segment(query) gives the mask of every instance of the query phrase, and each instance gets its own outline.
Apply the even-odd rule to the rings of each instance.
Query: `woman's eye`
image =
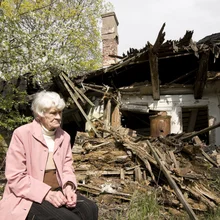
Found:
[[[60,112],[52,112],[51,115],[55,115],[59,114],[59,115],[63,112],[58,111]]]

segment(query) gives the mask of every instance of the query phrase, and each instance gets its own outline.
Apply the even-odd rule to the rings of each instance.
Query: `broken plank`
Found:
[[[189,134],[186,133],[185,135],[179,138],[179,139],[183,141],[184,139],[184,141],[188,139],[193,138],[193,137],[204,133],[216,128],[220,126],[220,122],[219,122],[214,125],[208,127],[197,132],[193,132]]]
[[[185,199],[182,193],[176,183],[173,179],[169,173],[166,168],[161,161],[156,152],[153,148],[148,140],[147,139],[147,143],[151,150],[157,162],[160,166],[169,183],[174,190],[179,200],[180,200],[188,214],[190,218],[194,220],[198,220],[198,219],[192,209],[188,203]]]
[[[201,99],[203,95],[203,91],[207,80],[207,74],[209,62],[209,54],[210,54],[209,50],[205,50],[207,51],[204,51],[201,57],[199,64],[199,68],[197,73],[196,76],[194,87],[194,98],[197,99]]]
[[[97,136],[97,137],[101,137],[100,136],[96,129],[92,123],[89,119],[88,117],[81,106],[77,100],[75,96],[65,81],[65,80],[62,75],[59,75],[60,78],[64,84],[64,85],[69,93],[74,102],[77,106],[87,121],[90,125]]]

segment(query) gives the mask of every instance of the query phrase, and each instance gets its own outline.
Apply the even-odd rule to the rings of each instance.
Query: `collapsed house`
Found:
[[[197,42],[192,41],[193,32],[188,30],[182,39],[165,41],[164,23],[154,44],[147,42],[146,46],[139,50],[132,48],[120,57],[117,53],[117,47],[119,40],[117,28],[118,22],[115,13],[108,13],[102,16],[103,22],[102,32],[103,40],[103,68],[73,79],[55,69],[50,69],[53,76],[53,85],[48,85],[47,89],[59,91],[68,103],[63,115],[63,128],[72,136],[73,156],[78,177],[80,190],[99,196],[100,203],[107,204],[114,200],[121,201],[130,201],[132,193],[136,187],[147,191],[146,187],[153,184],[162,185],[167,179],[172,189],[163,184],[163,192],[167,192],[165,197],[161,195],[164,204],[168,203],[174,207],[181,207],[180,203],[172,195],[176,194],[191,218],[197,219],[192,210],[206,211],[217,206],[220,202],[218,197],[204,182],[207,178],[211,180],[216,177],[218,168],[220,163],[218,154],[208,155],[203,146],[220,145],[219,127],[220,117],[219,107],[220,103],[219,96],[220,91],[219,82],[220,65],[219,52],[220,34],[213,34]],[[40,88],[26,83],[28,87],[30,98]],[[210,165],[214,168],[215,177],[204,175],[203,171],[207,170]],[[108,203],[103,202],[103,193],[108,193],[111,197],[107,199]],[[178,187],[188,195],[187,202],[183,197]],[[24,78],[18,84],[31,81]],[[193,143],[183,141],[190,140],[193,136]],[[160,170],[164,172],[164,176],[160,176]],[[24,107],[22,111],[28,110]]]
[[[109,13],[103,16],[103,26],[102,30],[103,40],[103,68],[89,73],[81,77],[73,79],[72,83],[78,88],[82,89],[83,93],[90,99],[95,106],[92,105],[87,102],[84,108],[88,118],[86,125],[85,130],[89,131],[91,127],[89,120],[95,121],[103,116],[107,126],[112,126],[116,128],[121,126],[135,130],[137,134],[148,136],[153,136],[166,135],[170,133],[179,134],[177,133],[198,131],[207,127],[214,125],[220,121],[219,100],[219,72],[220,68],[219,51],[220,34],[214,34],[203,39],[196,43],[192,39],[193,31],[187,31],[184,37],[177,41],[173,41],[169,40],[164,43],[165,31],[164,33],[165,23],[162,27],[154,44],[148,42],[145,47],[139,50],[131,48],[126,55],[120,56],[117,55],[118,36],[117,28],[118,22],[115,13]],[[220,144],[219,127],[200,136],[203,141],[207,144]],[[78,113],[72,110],[67,114],[68,122],[72,119],[81,127],[81,123],[85,121],[85,117],[78,111]],[[55,82],[61,91],[67,90],[61,80],[56,78]]]
[[[63,126],[70,132],[73,139],[76,131],[85,131],[96,130],[91,122],[103,118],[107,127],[111,126],[115,128],[122,126],[134,130],[137,134],[145,136],[153,136],[166,135],[171,133],[178,134],[184,132],[191,132],[200,130],[220,122],[219,99],[219,73],[220,67],[219,52],[220,34],[215,34],[208,36],[196,43],[192,39],[193,31],[187,31],[184,37],[177,40],[169,40],[164,43],[165,35],[164,29],[165,25],[164,23],[154,44],[147,42],[146,46],[139,50],[131,48],[126,53],[121,56],[117,55],[119,38],[117,29],[118,21],[115,13],[111,12],[102,16],[103,22],[102,30],[103,46],[103,68],[97,70],[76,78],[69,78],[65,73],[61,73],[57,70],[51,69],[52,74],[54,77],[52,85],[44,85],[44,89],[58,90],[69,104],[64,113]],[[42,88],[38,84],[32,85],[32,76],[28,75],[11,82],[0,81],[0,92],[6,96],[14,85],[19,90],[27,90],[29,100],[33,94]],[[220,144],[220,137],[218,134],[220,128],[216,128],[200,136],[203,141],[207,144]],[[25,115],[31,115],[31,112],[27,110],[26,106],[20,106],[20,111]]]
[[[130,196],[135,188],[153,184],[157,185],[164,181],[160,175],[161,169],[172,189],[168,188],[162,183],[165,196],[161,196],[164,204],[168,203],[173,207],[181,207],[180,203],[173,198],[174,193],[187,212],[191,219],[197,219],[194,211],[204,212],[215,208],[219,205],[218,192],[212,189],[213,185],[206,182],[207,178],[211,181],[217,178],[219,166],[219,151],[212,151],[206,146],[219,146],[220,138],[218,134],[220,117],[219,106],[219,72],[220,68],[219,55],[220,34],[215,34],[208,36],[196,43],[192,39],[193,31],[187,31],[184,37],[177,41],[164,41],[165,34],[163,25],[154,44],[148,42],[145,47],[139,50],[131,49],[122,56],[117,56],[117,45],[119,40],[117,30],[118,22],[115,13],[109,13],[103,16],[103,26],[102,30],[103,38],[103,68],[89,73],[83,76],[70,80],[65,73],[59,73],[54,79],[55,87],[72,100],[72,104],[64,115],[64,120],[69,121],[63,127],[71,133],[76,128],[76,137],[73,141],[73,156],[80,182],[80,189],[99,196],[101,203],[111,205],[108,201],[119,200],[130,200]],[[110,198],[103,198],[103,194],[107,193]],[[131,184],[138,182],[141,186]],[[187,200],[183,195],[187,195]]]

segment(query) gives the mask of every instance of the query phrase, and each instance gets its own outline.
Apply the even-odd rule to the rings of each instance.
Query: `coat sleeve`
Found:
[[[27,168],[26,163],[27,165],[26,155],[25,144],[21,134],[20,135],[18,130],[15,130],[12,136],[9,148],[7,153],[6,160],[6,164],[5,173],[8,183],[8,185],[10,189],[17,197],[21,197],[26,199],[40,203],[41,203],[45,196],[47,194],[51,187],[41,181],[34,178],[30,175],[28,175]]]
[[[75,186],[76,189],[77,187],[77,183],[75,173],[75,171],[73,167],[73,163],[72,152],[70,143],[70,139],[68,136],[67,148],[66,152],[64,158],[65,156],[64,160],[62,176],[62,187],[64,187],[64,185],[68,182],[72,182]]]

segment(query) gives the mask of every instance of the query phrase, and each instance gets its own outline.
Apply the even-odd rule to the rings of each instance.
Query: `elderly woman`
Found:
[[[0,202],[0,219],[3,220],[78,220],[98,220],[98,209],[96,204],[92,201],[81,195],[77,191],[77,183],[72,164],[72,156],[70,142],[70,136],[59,126],[61,125],[62,111],[65,106],[64,100],[55,92],[42,91],[36,94],[32,104],[32,109],[35,119],[32,123],[21,126],[14,130],[6,158],[6,168],[5,173],[7,180],[4,193],[3,198]]]

